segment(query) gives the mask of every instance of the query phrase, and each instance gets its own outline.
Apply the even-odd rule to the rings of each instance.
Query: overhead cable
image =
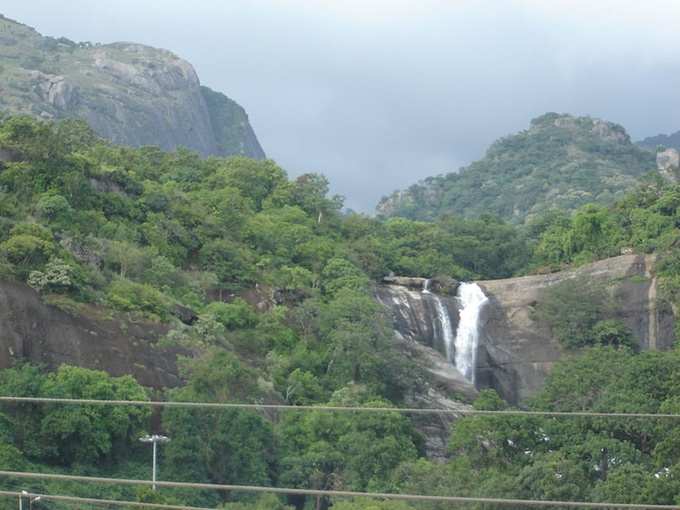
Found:
[[[295,405],[255,403],[223,403],[168,401],[122,400],[86,399],[35,397],[0,396],[0,402],[88,405],[141,406],[210,409],[237,409],[260,410],[299,411],[348,412],[377,413],[428,414],[437,415],[504,416],[566,417],[634,418],[655,419],[680,419],[680,414],[664,413],[635,413],[584,411],[544,411],[509,409],[501,410],[481,410],[469,408],[455,409],[443,409],[429,408],[362,406]]]
[[[362,492],[338,490],[326,490],[287,488],[260,486],[183,482],[156,481],[158,487],[198,489],[291,495],[301,495],[326,497],[365,498],[435,502],[495,504],[500,505],[541,507],[552,506],[571,508],[613,508],[635,510],[680,510],[680,506],[672,505],[639,504],[625,503],[519,499],[451,496]],[[66,481],[128,485],[150,485],[154,482],[148,480],[107,478],[45,473],[0,471],[0,475],[15,478]]]

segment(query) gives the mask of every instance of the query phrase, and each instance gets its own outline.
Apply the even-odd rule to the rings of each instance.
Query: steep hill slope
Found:
[[[222,94],[202,86],[194,69],[190,64],[168,51],[131,43],[96,44],[76,43],[64,38],[45,37],[27,26],[0,16],[0,110],[12,113],[22,113],[49,119],[78,118],[86,120],[98,134],[116,143],[134,146],[156,145],[168,151],[182,145],[205,155],[241,155],[261,159],[265,157],[243,108]]]
[[[588,202],[610,203],[633,185],[641,175],[655,168],[654,155],[633,144],[625,130],[619,125],[597,119],[549,113],[533,120],[528,130],[497,140],[488,150],[484,158],[455,173],[432,177],[383,199],[377,207],[378,214],[385,216],[400,216],[418,219],[430,219],[449,213],[470,217],[492,214],[514,222],[523,222],[527,217],[554,207],[570,210]]]

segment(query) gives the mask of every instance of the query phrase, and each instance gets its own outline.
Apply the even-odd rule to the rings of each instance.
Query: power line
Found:
[[[680,414],[662,413],[632,413],[610,412],[576,411],[537,411],[515,410],[478,410],[469,408],[459,409],[376,407],[305,405],[229,403],[184,402],[170,401],[116,400],[30,397],[0,396],[0,402],[88,405],[113,405],[217,409],[232,409],[302,411],[349,412],[387,413],[452,415],[509,416],[566,417],[636,418],[655,419],[680,419]]]
[[[0,496],[14,497],[41,498],[41,500],[48,500],[70,502],[84,504],[88,504],[114,506],[132,506],[136,507],[169,510],[215,510],[212,508],[198,507],[182,505],[176,505],[119,500],[115,500],[59,495],[51,495],[39,493],[10,491],[0,491]]]
[[[155,482],[159,487],[201,489],[294,495],[383,499],[436,502],[494,504],[516,506],[555,506],[575,508],[615,508],[635,510],[679,510],[680,506],[672,505],[639,504],[600,502],[561,501],[557,500],[537,500],[473,497],[424,495],[392,493],[379,493],[331,490],[302,489],[258,486],[180,482],[159,481]],[[152,485],[151,481],[135,479],[123,479],[56,474],[0,471],[0,476],[49,480],[115,484],[128,485]]]

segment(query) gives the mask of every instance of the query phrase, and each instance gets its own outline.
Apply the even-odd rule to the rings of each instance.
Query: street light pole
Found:
[[[23,499],[25,496],[29,496],[29,494],[27,491],[23,490],[22,490],[20,495],[19,496],[19,510],[23,510]]]
[[[29,510],[32,510],[33,503],[37,502],[41,500],[42,496],[31,496],[27,491],[23,490],[22,490],[20,495],[19,496],[19,510],[23,510],[23,499],[24,497],[28,498],[29,502]]]
[[[160,435],[155,434],[153,435],[148,435],[144,436],[139,439],[142,442],[148,443],[152,443],[153,456],[152,465],[152,490],[156,490],[157,463],[157,443],[166,443],[170,441],[168,437]]]

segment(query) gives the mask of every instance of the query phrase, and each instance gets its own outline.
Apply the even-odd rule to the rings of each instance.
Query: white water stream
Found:
[[[488,300],[479,286],[474,283],[461,283],[456,293],[461,305],[459,322],[454,343],[455,351],[455,365],[468,381],[475,385],[475,374],[476,360],[479,337],[479,315],[484,305]]]
[[[454,363],[453,349],[454,343],[454,335],[448,311],[445,306],[440,297],[434,294],[429,291],[430,283],[429,279],[425,281],[422,292],[431,295],[434,301],[438,317],[439,323],[441,327],[445,348],[446,358],[449,363]]]

